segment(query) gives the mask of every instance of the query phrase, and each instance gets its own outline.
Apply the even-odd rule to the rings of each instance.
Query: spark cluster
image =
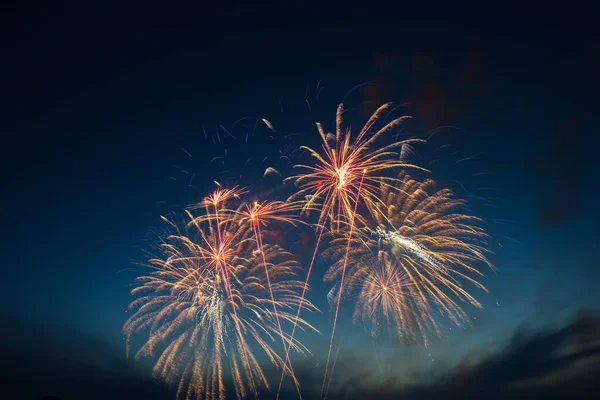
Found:
[[[321,140],[323,153],[308,146],[302,146],[315,160],[314,164],[299,164],[294,166],[304,171],[285,179],[295,183],[299,190],[290,199],[304,198],[306,211],[318,205],[320,211],[317,226],[324,226],[329,219],[331,229],[339,229],[342,223],[359,216],[354,210],[356,203],[360,201],[366,205],[373,205],[376,201],[378,188],[382,185],[393,185],[395,180],[385,176],[386,171],[399,168],[421,168],[402,161],[399,152],[404,145],[424,141],[419,139],[396,141],[386,145],[380,145],[380,141],[386,133],[396,128],[409,118],[408,116],[396,118],[377,129],[373,127],[391,107],[393,103],[387,103],[377,109],[354,139],[350,130],[342,127],[344,110],[343,104],[338,105],[335,133],[326,133],[321,123],[316,123]]]
[[[369,326],[373,336],[384,330],[394,333],[401,341],[427,341],[431,333],[442,335],[444,320],[460,325],[469,319],[464,304],[482,307],[469,290],[473,287],[486,290],[481,282],[485,268],[492,266],[487,257],[487,236],[478,218],[469,214],[465,202],[448,189],[438,189],[432,179],[418,180],[411,177],[407,170],[430,172],[407,162],[408,148],[421,139],[390,140],[389,132],[397,130],[408,116],[385,121],[393,109],[389,103],[378,108],[356,135],[343,126],[344,106],[340,104],[336,113],[335,133],[327,133],[319,122],[316,127],[321,139],[321,149],[301,146],[310,156],[312,162],[295,165],[301,171],[283,180],[295,184],[297,190],[286,200],[247,201],[249,190],[219,187],[198,203],[185,209],[187,222],[181,225],[164,218],[173,232],[163,238],[156,255],[149,260],[150,273],[137,279],[137,286],[131,293],[137,297],[130,305],[133,314],[124,326],[128,353],[136,346],[135,357],[156,356],[155,373],[177,388],[177,398],[226,399],[230,381],[237,399],[252,395],[257,399],[259,387],[270,387],[260,362],[267,358],[281,373],[277,394],[278,398],[285,376],[292,377],[299,399],[303,395],[290,358],[290,352],[309,354],[310,350],[295,338],[297,329],[319,332],[300,315],[317,309],[307,298],[309,281],[318,253],[332,263],[322,279],[333,287],[327,297],[334,313],[321,393],[326,398],[336,361],[330,364],[341,300],[353,301],[354,321]],[[271,224],[294,226],[304,224],[314,228],[316,242],[310,263],[305,272],[294,255],[280,245],[269,243],[264,234]],[[142,333],[148,337],[142,345],[135,346],[134,338]]]
[[[370,220],[359,228],[353,238],[349,238],[348,228],[336,235],[324,252],[327,257],[336,261],[324,277],[325,281],[338,282],[343,272],[342,256],[350,242],[350,247],[346,269],[347,283],[343,291],[356,300],[354,317],[356,321],[371,324],[372,335],[383,326],[394,327],[399,338],[405,340],[408,336],[414,340],[422,337],[426,344],[428,331],[443,334],[440,322],[443,316],[459,326],[469,319],[460,303],[467,303],[478,308],[482,306],[467,289],[469,285],[485,290],[480,281],[483,275],[483,268],[492,267],[486,255],[488,236],[480,226],[481,219],[467,214],[464,201],[459,199],[448,189],[436,189],[435,181],[428,179],[422,182],[412,179],[407,173],[400,173],[398,187],[393,190],[383,185],[380,189],[380,203],[368,208]],[[341,290],[334,286],[335,291]]]
[[[391,170],[402,168],[422,169],[403,161],[400,152],[403,146],[423,140],[417,139],[402,140],[383,145],[379,143],[386,133],[396,128],[410,117],[404,116],[392,120],[381,127],[375,128],[385,114],[389,114],[393,103],[387,103],[377,109],[354,138],[350,129],[343,129],[344,105],[339,104],[336,115],[335,133],[326,133],[322,125],[317,122],[317,129],[321,138],[323,154],[308,146],[302,146],[316,161],[312,165],[301,164],[294,166],[304,171],[285,180],[294,181],[299,190],[289,199],[296,199],[304,197],[306,210],[320,208],[317,225],[317,244],[307,275],[307,282],[310,275],[318,247],[327,222],[331,231],[336,232],[345,226],[349,226],[348,247],[350,244],[354,228],[357,223],[365,223],[362,214],[357,212],[359,204],[371,208],[377,207],[379,203],[377,192],[380,186],[393,188],[396,180],[385,175]],[[323,384],[327,379],[328,371],[340,306],[336,306]],[[342,272],[339,285],[343,289],[348,252],[348,248],[342,262]],[[339,305],[341,292],[340,290],[336,304]]]
[[[241,196],[236,190],[225,191],[218,189],[203,201],[204,214],[195,217],[188,211],[189,220],[184,231],[177,230],[177,224],[171,223],[176,232],[168,236],[160,247],[160,256],[148,260],[153,272],[137,279],[139,285],[132,293],[140,297],[129,305],[134,313],[124,326],[129,353],[132,336],[147,331],[148,339],[135,353],[136,357],[158,355],[154,371],[170,384],[177,385],[177,398],[227,398],[226,381],[232,380],[236,397],[242,398],[249,394],[257,395],[257,388],[269,386],[256,354],[257,349],[274,365],[293,376],[292,371],[274,348],[277,341],[281,341],[296,352],[307,354],[309,350],[282,330],[281,321],[294,321],[303,329],[316,330],[304,320],[295,318],[295,312],[300,303],[298,292],[303,283],[295,278],[301,268],[293,255],[277,245],[265,244],[256,236],[253,221],[267,223],[270,217],[276,220],[282,218],[278,212],[288,210],[279,204],[263,203],[253,218],[225,207],[227,201]],[[301,308],[315,310],[311,302],[303,300]],[[247,205],[252,211],[256,205]]]

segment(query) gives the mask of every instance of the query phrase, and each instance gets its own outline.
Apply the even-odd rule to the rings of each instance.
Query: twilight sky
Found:
[[[167,12],[161,6],[103,5],[99,9],[73,1],[53,6],[28,4],[3,6],[0,40],[3,51],[1,66],[3,208],[5,212],[3,290],[7,300],[0,314],[6,331],[1,344],[10,354],[1,367],[16,385],[6,386],[30,399],[52,394],[68,399],[113,392],[127,398],[174,398],[153,388],[145,363],[133,364],[124,359],[123,327],[133,278],[143,272],[135,265],[161,225],[160,216],[198,200],[220,179],[243,175],[238,181],[265,191],[279,184],[261,177],[267,165],[289,173],[291,164],[280,158],[300,143],[317,144],[316,120],[333,127],[337,102],[354,109],[350,118],[357,127],[375,105],[389,101],[404,105],[400,111],[414,116],[406,135],[431,138],[414,159],[432,170],[432,177],[470,200],[473,212],[487,221],[497,270],[484,280],[491,292],[477,294],[485,310],[469,310],[474,324],[433,342],[429,349],[374,340],[347,318],[340,326],[346,332],[332,389],[342,397],[350,381],[360,380],[365,391],[388,386],[391,378],[400,389],[450,372],[467,359],[484,364],[488,354],[508,351],[507,343],[522,327],[559,335],[579,311],[599,309],[600,228],[597,207],[597,76],[600,66],[591,13],[559,9],[491,9],[419,7],[326,7],[297,2],[292,6],[227,6]],[[303,338],[316,355],[299,363],[308,390],[320,383],[319,371],[332,323],[320,278],[327,266],[320,261],[313,276],[311,298],[323,312],[309,317],[324,333]],[[283,134],[297,134],[287,141],[271,140],[262,124],[246,145],[245,136],[258,118],[268,118]],[[284,197],[288,188],[277,188],[272,195]]]

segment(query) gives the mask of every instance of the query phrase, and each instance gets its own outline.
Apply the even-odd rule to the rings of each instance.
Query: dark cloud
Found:
[[[470,114],[483,103],[494,98],[493,93],[497,95],[498,81],[492,57],[483,47],[470,47],[461,51],[459,57],[449,63],[444,54],[428,50],[416,51],[409,60],[394,52],[378,52],[373,55],[373,71],[379,80],[360,88],[360,92],[365,102],[360,110],[366,115],[370,114],[377,105],[389,100],[390,93],[407,93],[406,84],[410,87],[407,98],[417,115],[425,121],[430,129],[454,124]]]
[[[427,51],[417,52],[413,58],[413,66],[414,88],[409,97],[419,115],[427,121],[431,128],[455,124],[474,112],[480,105],[492,98],[491,93],[497,89],[497,80],[492,58],[488,52],[481,47],[471,47],[463,51],[459,59],[451,63],[450,68],[445,61],[443,54]]]
[[[171,399],[175,396],[165,386],[152,378],[148,369],[126,358],[123,351],[102,340],[81,333],[65,327],[36,325],[14,318],[2,319],[3,337],[0,345],[2,356],[0,362],[0,390],[2,398],[21,399],[87,399],[91,400],[110,399],[132,399],[141,398],[150,400]]]
[[[332,400],[347,399],[425,399],[434,398],[489,399],[560,399],[569,396],[576,398],[593,398],[600,388],[600,383],[597,379],[600,373],[600,316],[587,312],[580,312],[566,326],[533,332],[526,327],[519,328],[501,350],[481,356],[481,352],[465,358],[454,367],[438,365],[430,370],[399,375],[380,382],[374,369],[367,364],[358,351],[347,349],[337,362],[336,377],[343,384],[332,385],[328,398]],[[320,398],[322,368],[313,368],[307,363],[294,363],[299,380],[304,383],[303,397],[307,399]],[[411,364],[411,360],[398,358],[400,354],[391,349],[397,370],[399,364]],[[282,394],[282,398],[293,398],[296,390],[288,387]]]
[[[583,398],[590,398],[600,387],[600,383],[596,378],[600,372],[600,318],[594,315],[584,313],[579,315],[569,324],[559,329],[534,332],[522,328],[514,334],[504,349],[477,362],[465,359],[449,372],[440,376],[436,381],[410,386],[402,386],[397,379],[389,379],[386,383],[375,388],[370,388],[365,384],[371,380],[370,372],[349,381],[336,393],[329,397],[337,399],[355,398],[374,399],[401,398],[406,399],[439,398],[486,399],[523,398],[562,398],[567,395]],[[430,377],[437,375],[431,372]]]
[[[470,399],[539,398],[554,399],[569,395],[578,398],[590,398],[600,387],[597,377],[600,372],[600,317],[590,313],[580,313],[568,324],[562,327],[535,332],[522,327],[515,333],[502,350],[476,360],[468,357],[451,369],[434,368],[426,373],[414,373],[408,378],[417,383],[407,384],[407,376],[398,376],[373,385],[376,372],[366,367],[359,354],[350,352],[339,358],[335,375],[344,377],[343,384],[333,387],[329,399],[390,399],[457,398]],[[150,377],[149,371],[126,359],[119,350],[104,342],[66,329],[28,325],[20,321],[12,320],[2,345],[2,387],[6,394],[14,397],[39,399],[45,396],[58,396],[63,399],[85,398],[90,399],[173,399],[175,394]],[[319,398],[322,369],[306,360],[294,364],[298,378],[303,383],[304,399]],[[284,387],[281,398],[293,398],[297,394],[289,382]],[[260,392],[261,399],[273,398],[276,387]],[[269,375],[279,376],[268,368],[264,371]],[[27,349],[14,343],[30,343]],[[15,335],[22,337],[18,342]]]

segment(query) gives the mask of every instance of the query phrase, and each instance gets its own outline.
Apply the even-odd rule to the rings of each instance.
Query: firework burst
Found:
[[[372,132],[373,127],[390,108],[393,103],[387,103],[379,108],[370,118],[353,140],[350,129],[344,131],[342,126],[344,109],[342,103],[338,107],[336,117],[336,133],[325,133],[322,124],[316,123],[322,142],[323,154],[309,146],[301,146],[317,161],[312,165],[295,165],[305,172],[287,178],[286,181],[293,181],[300,188],[291,199],[305,198],[305,212],[318,206],[320,210],[318,222],[321,227],[329,220],[331,224],[331,229],[338,229],[343,222],[355,217],[354,207],[358,200],[371,207],[376,203],[378,190],[381,185],[387,186],[394,183],[395,179],[386,177],[384,173],[394,168],[419,168],[401,160],[399,151],[405,144],[424,141],[419,139],[412,139],[394,142],[381,147],[378,142],[386,133],[396,128],[410,117],[406,116],[397,118]]]
[[[419,182],[402,173],[399,178],[399,185],[396,190],[383,185],[380,189],[380,203],[368,208],[373,219],[357,230],[352,239],[349,232],[340,232],[331,242],[331,246],[324,252],[326,256],[336,261],[325,276],[325,281],[338,282],[347,268],[345,289],[334,285],[334,291],[357,297],[354,320],[371,323],[372,335],[382,326],[393,326],[399,338],[414,340],[419,334],[427,344],[427,332],[442,333],[438,316],[446,317],[459,326],[469,318],[461,306],[464,302],[480,308],[480,303],[467,291],[468,285],[485,290],[484,286],[478,281],[483,277],[482,266],[491,266],[486,256],[487,235],[479,225],[482,220],[464,213],[465,202],[456,198],[450,189],[435,190],[435,182],[429,179]],[[346,267],[341,259],[351,242]]]
[[[350,129],[344,130],[342,126],[344,109],[343,104],[339,104],[336,115],[336,127],[335,134],[325,132],[321,124],[317,122],[317,128],[321,138],[323,154],[307,146],[301,146],[317,161],[312,165],[298,165],[304,172],[290,177],[285,181],[293,181],[299,189],[290,199],[304,198],[306,211],[316,208],[320,209],[317,226],[317,242],[306,280],[308,282],[319,244],[328,220],[331,231],[337,231],[343,226],[350,226],[350,234],[347,241],[348,253],[355,223],[363,219],[356,211],[360,203],[373,209],[379,203],[377,193],[380,186],[391,187],[396,179],[386,177],[384,173],[395,168],[418,168],[401,160],[399,151],[404,144],[422,141],[417,139],[394,142],[380,147],[378,142],[386,133],[396,128],[409,117],[396,118],[379,129],[372,129],[393,104],[387,103],[379,108],[369,119],[353,140]],[[338,298],[334,319],[329,349],[323,382],[325,383],[334,339],[339,307]],[[340,287],[343,287],[346,257],[344,257]]]
[[[224,399],[226,395],[225,381],[232,380],[236,397],[241,398],[251,393],[257,398],[257,388],[269,386],[255,353],[257,349],[273,364],[285,372],[293,375],[287,364],[273,349],[273,343],[281,339],[287,347],[305,355],[309,350],[281,329],[281,321],[297,322],[294,311],[298,308],[315,309],[311,302],[301,301],[298,291],[304,285],[295,278],[300,267],[291,254],[278,246],[260,243],[260,252],[250,227],[225,208],[226,198],[214,193],[203,202],[208,214],[193,218],[184,231],[168,236],[160,248],[161,256],[150,259],[151,273],[138,279],[139,286],[131,292],[139,298],[131,303],[130,308],[135,311],[124,327],[129,354],[132,336],[147,331],[148,339],[134,355],[138,357],[159,355],[153,371],[171,384],[177,384],[177,398],[191,398]],[[298,322],[302,328],[316,330],[301,318]],[[238,192],[218,192],[233,198]]]
[[[229,393],[229,381],[237,398],[258,394],[259,387],[270,387],[260,362],[267,360],[281,370],[278,397],[286,374],[292,378],[301,399],[301,390],[290,359],[290,351],[305,354],[310,351],[295,338],[296,329],[318,331],[301,317],[302,310],[317,310],[306,297],[312,269],[324,237],[330,239],[322,254],[333,263],[323,279],[334,284],[327,298],[335,311],[321,393],[327,395],[335,364],[330,364],[342,295],[354,300],[354,321],[369,325],[373,336],[384,329],[391,330],[401,340],[427,340],[429,333],[442,334],[445,318],[459,325],[469,320],[464,305],[481,306],[468,289],[474,287],[486,290],[481,283],[483,265],[491,266],[486,257],[487,237],[478,219],[465,212],[465,203],[447,189],[437,190],[432,180],[416,181],[400,170],[420,168],[407,162],[412,144],[420,139],[391,140],[387,133],[397,129],[408,116],[384,122],[393,110],[390,102],[380,107],[356,134],[343,127],[344,106],[340,103],[336,116],[335,133],[326,133],[322,125],[316,124],[323,145],[318,149],[301,146],[312,158],[312,163],[295,166],[300,172],[284,180],[294,182],[298,189],[288,200],[245,201],[248,192],[237,187],[225,188],[220,185],[200,202],[185,211],[190,221],[182,228],[163,217],[174,230],[160,245],[159,254],[148,261],[151,273],[137,279],[138,286],[131,293],[138,297],[130,305],[133,314],[124,326],[128,355],[134,347],[135,357],[156,356],[155,373],[177,388],[177,398],[225,399]],[[311,226],[315,226],[316,242],[304,283],[296,278],[301,266],[290,253],[265,239],[275,226],[305,224],[311,214]],[[147,339],[137,347],[133,337],[145,334]],[[272,167],[268,167],[263,175],[281,175]],[[269,121],[263,120],[270,130],[277,133]]]

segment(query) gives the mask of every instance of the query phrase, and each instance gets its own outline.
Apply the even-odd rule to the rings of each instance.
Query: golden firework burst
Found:
[[[268,387],[268,383],[256,355],[257,349],[272,363],[288,374],[294,374],[273,348],[273,343],[281,339],[287,347],[306,355],[308,349],[281,329],[280,320],[298,323],[302,329],[317,330],[302,319],[294,318],[297,307],[314,310],[313,304],[299,297],[298,292],[304,284],[295,278],[300,266],[291,254],[278,246],[260,242],[260,250],[249,226],[212,198],[205,204],[208,215],[194,218],[188,211],[191,221],[183,232],[179,231],[167,237],[160,247],[161,255],[148,261],[152,271],[149,275],[138,278],[139,285],[131,293],[140,297],[131,303],[130,308],[135,311],[124,327],[129,352],[132,338],[138,333],[147,332],[149,338],[136,353],[136,357],[159,355],[153,371],[171,384],[178,384],[177,398],[226,398],[226,383],[228,377],[232,380],[236,397],[241,398],[251,393],[257,396],[257,387]]]
[[[358,229],[351,239],[348,227],[339,232],[324,252],[327,257],[336,261],[324,277],[326,281],[335,282],[340,280],[345,267],[347,285],[342,290],[347,294],[356,296],[355,318],[372,324],[373,334],[382,322],[394,326],[399,336],[416,338],[419,333],[427,341],[427,332],[442,333],[438,316],[446,317],[458,325],[469,319],[460,303],[468,303],[477,307],[482,306],[468,290],[469,285],[485,290],[480,280],[483,276],[482,267],[492,267],[486,256],[487,235],[480,225],[481,220],[464,212],[465,202],[456,198],[450,189],[435,189],[435,182],[430,179],[420,182],[403,173],[399,176],[399,185],[396,189],[385,186],[380,187],[380,203],[369,206],[371,220]],[[343,262],[343,255],[348,247],[350,241],[347,263]]]

